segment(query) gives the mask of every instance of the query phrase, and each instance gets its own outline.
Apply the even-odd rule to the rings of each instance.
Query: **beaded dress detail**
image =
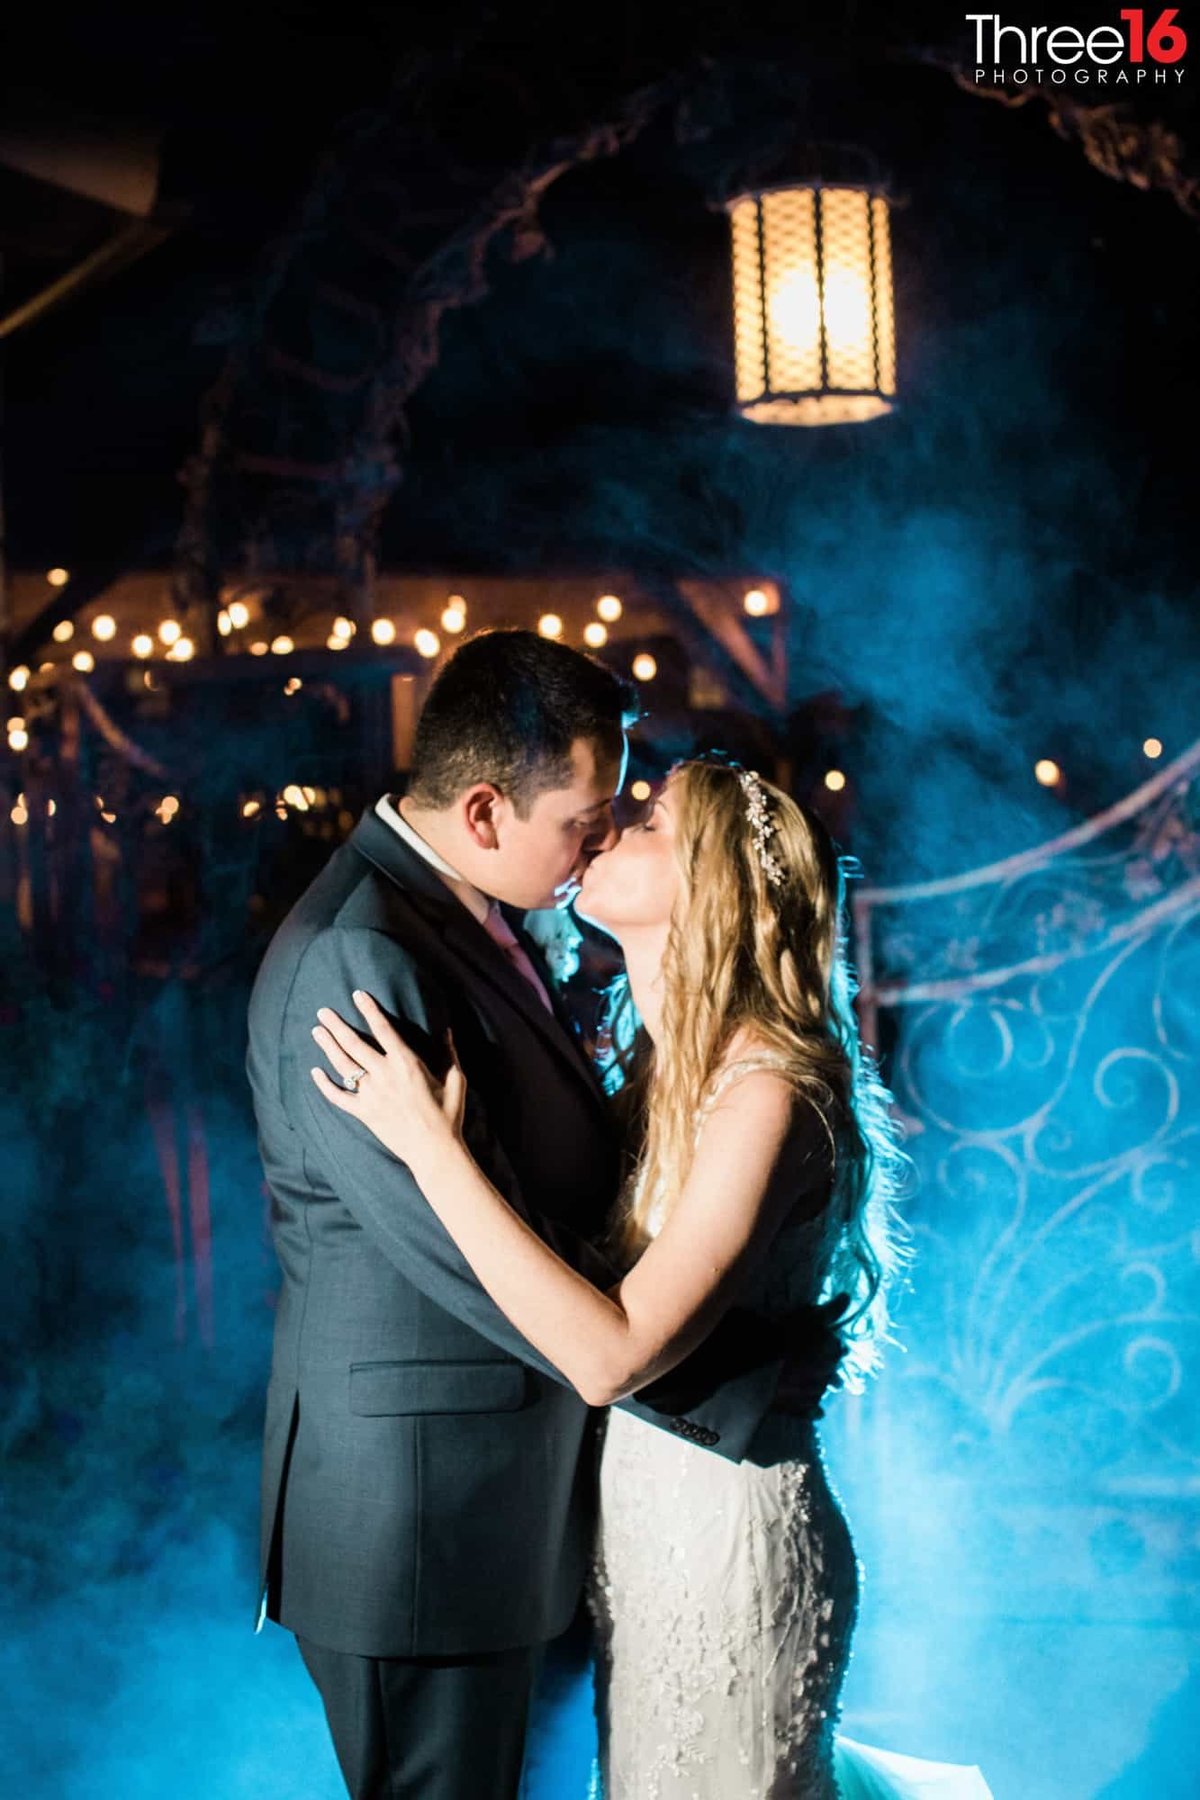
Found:
[[[814,1423],[770,1413],[743,1462],[735,1463],[615,1407],[606,1416],[600,1468],[600,1519],[587,1596],[596,1632],[600,1759],[591,1784],[594,1800],[926,1800],[991,1800],[978,1771],[893,1756],[834,1736],[858,1603],[858,1565],[846,1521],[824,1468]],[[815,1172],[740,1303],[775,1318],[820,1298],[839,1228],[831,1206],[833,1149],[825,1121],[812,1106],[798,1106],[795,1128],[813,1139],[803,1165]],[[701,1105],[696,1132],[733,1081],[753,1069],[783,1066],[784,1058],[766,1052],[726,1066]],[[648,1220],[651,1237],[662,1227],[661,1197]]]

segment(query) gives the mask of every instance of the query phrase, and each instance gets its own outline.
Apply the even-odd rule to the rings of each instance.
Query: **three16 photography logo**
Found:
[[[1187,48],[1187,34],[1177,22],[1179,8],[1166,8],[1153,15],[1139,8],[1121,10],[1118,23],[1098,25],[1087,31],[1068,25],[1019,26],[1005,23],[999,13],[980,13],[964,15],[974,29],[974,80],[999,86],[1037,84],[1112,87],[1128,87],[1149,83],[1163,85],[1183,83],[1183,58]]]

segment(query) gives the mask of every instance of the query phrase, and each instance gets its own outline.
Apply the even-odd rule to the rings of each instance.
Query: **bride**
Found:
[[[749,770],[701,759],[676,766],[649,815],[588,865],[577,908],[620,942],[632,1001],[651,1049],[639,1086],[645,1143],[613,1228],[628,1272],[607,1295],[559,1260],[486,1181],[459,1136],[466,1085],[456,1061],[439,1089],[369,995],[354,996],[374,1043],[325,1009],[316,1038],[339,1076],[368,1072],[356,1094],[312,1071],[327,1101],[360,1119],[409,1169],[493,1300],[592,1406],[607,1407],[670,1370],[699,1344],[734,1300],[774,1318],[838,1292],[851,1294],[843,1372],[853,1386],[875,1367],[887,1327],[887,1287],[903,1261],[893,1193],[902,1158],[887,1113],[887,1096],[857,1038],[842,942],[842,867],[818,818]],[[857,1609],[858,1569],[850,1535],[824,1468],[814,1423],[771,1412],[740,1463],[731,1463],[615,1407],[607,1413],[600,1471],[600,1521],[589,1592],[599,1651],[600,1794],[615,1800],[991,1800],[977,1769],[932,1763],[853,1743],[835,1731]]]

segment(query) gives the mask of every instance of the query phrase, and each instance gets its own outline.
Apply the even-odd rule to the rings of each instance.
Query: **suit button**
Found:
[[[720,1434],[714,1430],[702,1427],[697,1427],[697,1442],[706,1447],[711,1447],[719,1442]]]
[[[669,1423],[669,1428],[677,1434],[687,1436],[689,1427],[687,1421],[680,1417],[673,1417]]]

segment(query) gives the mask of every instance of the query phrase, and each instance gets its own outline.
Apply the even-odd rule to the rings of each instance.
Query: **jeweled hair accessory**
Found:
[[[759,861],[770,887],[782,887],[786,878],[784,868],[771,851],[769,841],[775,834],[776,828],[771,818],[766,794],[756,771],[740,769],[737,773],[739,782],[746,797],[748,817]]]

